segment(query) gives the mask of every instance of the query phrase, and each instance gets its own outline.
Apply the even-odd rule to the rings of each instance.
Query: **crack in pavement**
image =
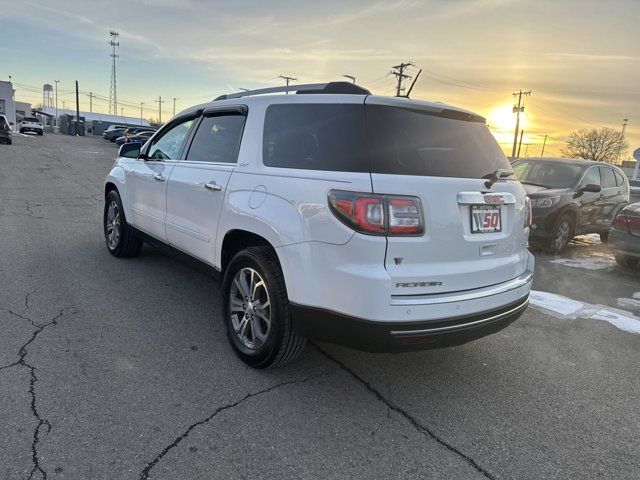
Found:
[[[50,433],[52,427],[49,421],[41,416],[37,408],[35,386],[38,380],[36,373],[36,367],[26,362],[26,358],[28,354],[27,347],[33,343],[41,332],[51,325],[57,325],[59,319],[63,317],[67,308],[62,308],[54,317],[42,324],[38,324],[30,318],[12,311],[8,310],[9,313],[19,318],[29,321],[35,329],[29,339],[20,348],[18,352],[19,356],[18,360],[12,364],[0,367],[0,371],[12,367],[21,366],[27,368],[30,373],[30,378],[29,393],[31,398],[30,407],[32,414],[37,421],[33,436],[31,447],[31,453],[33,466],[27,480],[32,479],[37,472],[43,480],[47,480],[47,473],[41,466],[38,458],[37,447],[40,442],[40,435],[42,428],[46,429],[46,434]],[[35,290],[26,294],[24,302],[25,307],[29,308],[29,298],[37,291]]]
[[[391,410],[399,414],[407,420],[416,430],[440,444],[448,450],[461,458],[477,471],[487,478],[493,480],[497,479],[490,472],[478,464],[475,460],[458,449],[443,439],[426,426],[422,424],[408,412],[392,402],[385,397],[368,382],[361,377],[353,370],[314,343],[309,342],[313,347],[329,360],[335,363],[342,369],[352,376],[356,380],[377,397],[377,399],[387,406]]]
[[[151,469],[171,450],[177,446],[183,440],[188,437],[192,430],[199,426],[206,424],[219,414],[227,410],[232,409],[240,405],[246,401],[257,396],[260,396],[285,386],[305,383],[335,372],[336,371],[329,371],[308,378],[292,380],[280,383],[259,391],[247,394],[243,397],[233,402],[217,408],[206,418],[192,424],[179,436],[169,445],[164,448],[152,461],[147,464],[140,474],[139,480],[148,480]]]
[[[24,304],[25,308],[29,309],[29,302],[31,295],[35,294],[37,291],[37,289],[35,289],[25,295]]]

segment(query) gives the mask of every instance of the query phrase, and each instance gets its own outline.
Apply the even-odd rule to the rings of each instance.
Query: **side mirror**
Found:
[[[597,193],[601,191],[601,186],[596,184],[586,184],[582,189],[583,192],[586,192]]]
[[[126,143],[121,146],[118,153],[118,157],[134,158],[138,158],[141,148],[141,144],[136,142],[132,143]]]

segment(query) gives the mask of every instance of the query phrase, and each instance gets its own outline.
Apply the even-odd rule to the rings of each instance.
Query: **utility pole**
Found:
[[[118,31],[110,30],[110,40],[109,44],[112,48],[112,52],[110,55],[112,58],[111,85],[110,89],[109,112],[111,114],[117,115],[117,105],[116,82],[116,59],[118,56],[116,53],[116,49],[119,45],[119,42],[116,41],[119,35]]]
[[[519,92],[513,94],[514,97],[518,96],[518,103],[513,108],[513,112],[517,114],[516,121],[514,136],[514,140],[512,152],[512,158],[516,158],[516,151],[518,136],[520,125],[520,113],[524,111],[524,106],[522,101],[522,97],[530,95],[532,91],[525,91],[519,90]]]
[[[63,100],[62,102],[63,104],[63,110],[66,110],[66,101]]]
[[[541,157],[543,157],[544,156],[544,152],[548,135],[549,134],[545,134],[545,135],[541,152]]]
[[[140,114],[141,126],[143,122],[143,108],[144,102],[141,102],[140,105]]]
[[[79,136],[80,117],[79,112],[79,91],[78,82],[76,79],[75,83],[76,91],[75,90],[76,98],[76,121],[75,136]]]
[[[121,117],[123,117],[123,113],[124,109],[122,106],[120,110],[121,110]]]
[[[175,116],[176,110],[176,102],[177,98],[175,97],[173,97],[173,116]]]
[[[347,74],[343,75],[343,77],[347,78],[353,81],[352,82],[354,85],[356,82],[356,77],[351,75],[345,75]]]
[[[520,152],[522,144],[523,137],[524,131],[525,130],[521,130],[520,133],[520,139],[518,144],[517,153],[517,158],[520,158]]]
[[[92,112],[92,99],[93,95],[92,92],[89,92],[90,106],[90,112]]]
[[[628,120],[629,119],[625,118],[622,123],[621,138],[621,143],[619,147],[617,156],[616,160],[616,164],[619,161],[622,149],[622,141],[624,141],[625,131],[628,124]]]
[[[413,78],[404,73],[407,68],[414,65],[411,61],[406,63],[402,63],[398,65],[392,67],[390,74],[396,76],[397,80],[396,97],[400,97],[401,95],[400,93],[402,89],[402,83],[404,79],[408,79]]]
[[[162,113],[161,106],[164,101],[163,101],[161,96],[160,95],[158,100],[154,100],[159,104],[159,124],[162,125]]]
[[[409,98],[410,94],[420,75],[422,71],[422,69],[421,68],[415,77],[410,87],[405,96],[408,98]]]
[[[285,80],[287,88],[290,84],[290,81],[297,81],[297,78],[283,75],[279,75],[278,79],[279,78],[281,78]],[[289,92],[287,91],[284,93],[288,94]]]
[[[59,80],[54,80],[55,86],[55,109],[56,113],[55,117],[55,124],[57,127],[58,123],[58,86]]]
[[[528,156],[528,151],[529,143],[525,144],[525,152],[524,157],[527,158]]]

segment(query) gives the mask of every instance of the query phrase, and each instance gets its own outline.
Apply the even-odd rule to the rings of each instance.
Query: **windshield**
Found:
[[[549,188],[567,188],[576,184],[584,168],[580,165],[573,165],[569,163],[552,162],[548,161],[523,160],[515,163],[513,167],[516,176],[520,182]]]

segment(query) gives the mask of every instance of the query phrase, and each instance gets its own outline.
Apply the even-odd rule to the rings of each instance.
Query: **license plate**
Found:
[[[471,233],[492,233],[501,231],[501,211],[499,206],[495,205],[471,205]]]

